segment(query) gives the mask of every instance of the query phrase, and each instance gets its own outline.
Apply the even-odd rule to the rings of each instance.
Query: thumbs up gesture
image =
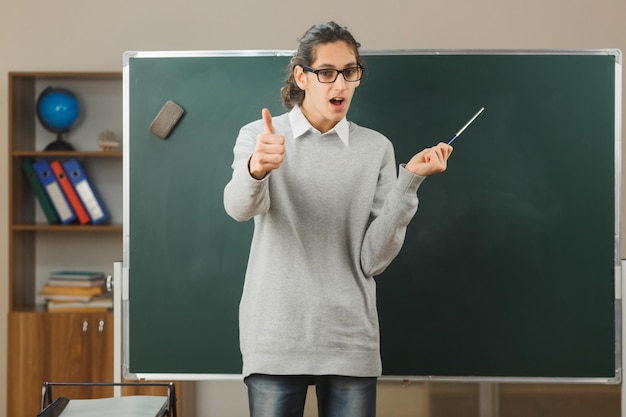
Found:
[[[262,117],[264,125],[264,132],[258,135],[255,149],[249,161],[249,171],[252,176],[257,179],[262,179],[272,170],[279,168],[284,158],[285,148],[284,144],[286,139],[283,136],[275,134],[270,113],[265,107],[262,111]]]

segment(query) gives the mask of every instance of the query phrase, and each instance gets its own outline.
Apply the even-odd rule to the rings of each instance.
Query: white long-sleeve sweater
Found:
[[[312,130],[297,138],[293,137],[288,113],[272,118],[275,131],[286,138],[284,164],[259,181],[249,175],[247,163],[254,149],[257,135],[263,131],[263,122],[259,120],[242,127],[234,149],[233,175],[224,192],[224,206],[229,215],[240,222],[254,218],[254,231],[240,307],[240,345],[243,358],[243,376],[258,373],[284,375],[289,374],[379,376],[381,370],[375,276],[381,273],[397,255],[403,243],[407,226],[417,210],[417,189],[423,180],[401,166],[397,177],[392,143],[378,132],[349,123],[349,146],[345,145],[335,133],[322,135]]]

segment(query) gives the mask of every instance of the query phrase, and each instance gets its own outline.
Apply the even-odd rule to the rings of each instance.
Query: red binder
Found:
[[[90,218],[72,184],[67,177],[65,172],[59,160],[55,160],[49,164],[62,189],[66,197],[75,213],[80,224],[89,224]]]

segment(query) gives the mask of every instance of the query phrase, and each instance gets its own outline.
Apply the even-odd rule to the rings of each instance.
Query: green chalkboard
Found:
[[[382,132],[393,141],[398,162],[405,162],[420,149],[451,138],[483,105],[486,111],[455,141],[448,172],[428,179],[419,190],[420,207],[408,230],[405,245],[394,263],[377,280],[384,376],[395,377],[542,379],[619,381],[621,363],[618,339],[621,304],[615,293],[619,248],[618,184],[620,147],[618,138],[621,58],[619,51],[540,52],[476,52],[378,51],[364,54],[367,69],[349,113],[349,120]],[[238,309],[253,224],[234,222],[223,210],[223,188],[231,176],[232,150],[240,126],[259,118],[262,106],[281,114],[279,94],[289,57],[287,52],[202,52],[194,53],[128,53],[124,59],[126,192],[124,268],[129,272],[126,320],[128,371],[132,374],[215,376],[241,374],[241,361],[238,342]],[[151,133],[148,126],[168,99],[184,107],[185,115],[165,141]]]

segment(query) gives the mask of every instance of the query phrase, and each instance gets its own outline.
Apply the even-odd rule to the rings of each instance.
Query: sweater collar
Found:
[[[320,134],[322,134],[312,126],[303,114],[299,106],[294,106],[289,114],[289,118],[294,138],[300,137],[310,131]],[[327,132],[321,135],[325,136],[336,133],[340,140],[347,146],[349,146],[349,124],[346,118],[344,116],[337,124],[337,125]]]

